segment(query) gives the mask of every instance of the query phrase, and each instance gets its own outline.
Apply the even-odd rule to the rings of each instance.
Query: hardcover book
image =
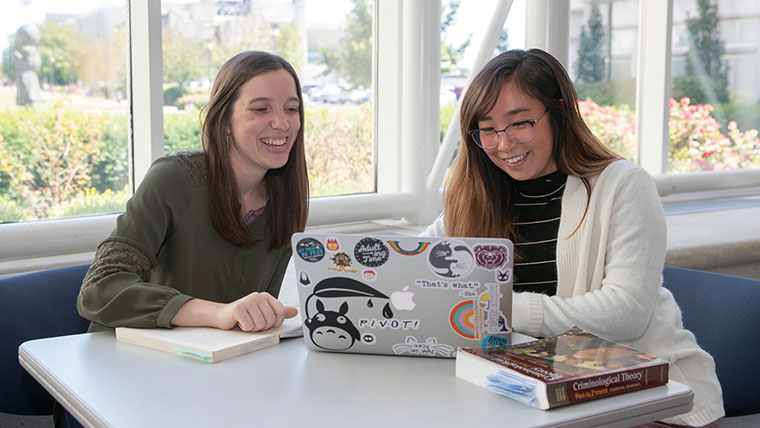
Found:
[[[286,319],[280,327],[260,332],[245,332],[238,329],[226,330],[204,327],[178,327],[171,329],[156,328],[150,329],[119,327],[115,329],[117,340],[167,352],[191,358],[213,363],[275,345],[284,337],[302,336],[302,325],[300,317]]]
[[[456,376],[536,408],[547,409],[666,384],[668,380],[669,365],[666,360],[604,339],[578,328],[574,328],[560,335],[511,346],[478,349],[468,348],[459,348],[456,358]]]

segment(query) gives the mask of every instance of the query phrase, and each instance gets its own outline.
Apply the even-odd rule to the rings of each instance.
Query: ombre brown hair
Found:
[[[288,62],[279,56],[260,51],[246,51],[233,56],[220,68],[213,85],[208,103],[204,108],[205,116],[202,122],[202,140],[207,162],[209,185],[209,206],[213,226],[224,237],[238,246],[249,246],[255,239],[247,232],[242,215],[242,206],[238,196],[238,190],[230,162],[231,143],[226,134],[230,126],[234,103],[240,95],[240,88],[252,78],[258,75],[284,69],[293,77],[299,101],[300,128],[286,164],[282,168],[268,170],[263,180],[266,187],[268,216],[272,233],[271,249],[289,248],[291,234],[304,230],[308,213],[309,188],[304,145],[304,109],[300,83],[296,72]]]
[[[553,160],[561,172],[581,178],[590,196],[591,190],[587,177],[599,173],[612,162],[622,158],[604,146],[593,134],[583,120],[578,108],[577,97],[573,84],[562,65],[551,55],[539,49],[506,51],[494,58],[474,77],[463,98],[460,111],[461,144],[447,181],[444,199],[444,210],[446,217],[446,233],[451,236],[496,237],[515,239],[513,224],[517,215],[512,203],[515,186],[504,171],[498,168],[468,134],[470,130],[478,128],[478,121],[492,109],[504,84],[512,82],[525,94],[538,100],[545,106],[553,131]]]

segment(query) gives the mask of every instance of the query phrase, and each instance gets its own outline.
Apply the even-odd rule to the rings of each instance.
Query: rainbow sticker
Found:
[[[476,319],[477,319],[473,300],[464,300],[453,307],[450,312],[449,321],[452,328],[458,335],[468,339],[476,339]]]
[[[419,242],[417,247],[413,250],[406,250],[400,247],[399,241],[388,241],[388,242],[393,250],[402,255],[411,256],[420,254],[426,250],[430,244],[430,242]]]

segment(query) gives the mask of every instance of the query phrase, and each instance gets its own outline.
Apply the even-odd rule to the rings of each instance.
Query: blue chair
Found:
[[[12,276],[0,279],[0,351],[0,383],[2,391],[0,395],[0,412],[18,415],[53,415],[54,399],[19,365],[18,348],[23,342],[35,339],[82,333],[87,331],[90,322],[79,316],[76,307],[76,299],[89,264],[78,265]]]
[[[684,326],[696,336],[698,344],[714,357],[718,379],[722,388],[726,417],[753,415],[752,420],[760,424],[760,385],[757,372],[757,359],[760,354],[760,312],[757,307],[760,302],[760,280],[751,279],[709,272],[665,266],[663,286],[671,291],[682,312]]]

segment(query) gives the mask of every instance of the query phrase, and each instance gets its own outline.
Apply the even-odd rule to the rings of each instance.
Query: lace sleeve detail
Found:
[[[151,255],[138,243],[122,238],[114,238],[112,237],[101,243],[97,249],[94,261],[87,273],[83,281],[82,290],[95,284],[104,278],[115,273],[127,272],[135,274],[143,281],[147,282],[152,267],[156,262],[155,256]]]

